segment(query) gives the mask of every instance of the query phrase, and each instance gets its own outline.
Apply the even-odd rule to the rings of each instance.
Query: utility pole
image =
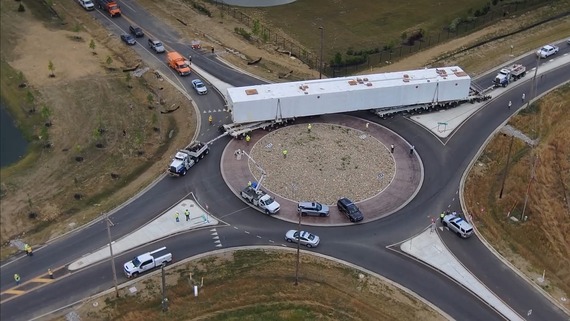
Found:
[[[110,256],[111,254],[112,270],[113,274],[114,286],[116,294],[116,297],[119,297],[118,284],[117,280],[115,264],[113,251],[112,246],[112,241],[110,228],[112,224],[112,223],[109,218],[108,213],[106,213],[106,219],[107,231],[109,242]]]
[[[504,188],[505,183],[508,171],[508,169],[510,162],[510,158],[513,144],[514,140],[514,136],[511,136],[511,141],[509,147],[507,158],[507,162],[505,168],[504,174],[503,176],[501,188],[499,196],[499,199],[501,199],[503,194]]]
[[[530,105],[530,103],[533,98],[534,99],[536,98],[537,92],[537,87],[536,89],[537,83],[537,76],[540,59],[540,58],[538,55],[536,61],[535,71],[532,83],[532,87],[531,89],[533,96],[532,94],[532,99],[530,97],[529,98],[527,101],[527,109]]]
[[[324,32],[324,28],[321,26],[319,27],[320,31],[320,51],[319,70],[319,79],[322,79],[323,63],[323,44]]]
[[[296,262],[295,281],[294,285],[296,286],[298,285],[300,260],[300,243],[301,223],[301,217],[302,217],[301,213],[298,213],[299,218],[298,222],[297,239],[297,245]],[[294,182],[292,184],[293,197],[295,201],[295,196],[297,187]]]
[[[164,269],[165,265],[163,264],[161,265],[162,281],[162,301],[161,303],[163,312],[167,312],[168,310],[168,300],[166,296],[166,290],[165,275],[165,271]]]
[[[527,189],[524,202],[523,209],[521,216],[521,221],[524,221],[525,213],[529,196],[531,185],[535,177],[535,169],[539,159],[538,155],[535,155],[534,161],[533,162],[531,171],[531,175]]]

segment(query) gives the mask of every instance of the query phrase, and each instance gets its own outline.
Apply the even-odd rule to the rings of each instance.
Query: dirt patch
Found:
[[[332,206],[340,197],[347,197],[354,201],[361,201],[377,195],[391,182],[395,172],[394,160],[387,147],[375,138],[361,131],[337,125],[313,123],[309,132],[306,124],[289,126],[270,133],[257,142],[251,152],[253,159],[269,174],[262,183],[267,189],[284,197],[296,201],[303,200],[318,201]],[[259,181],[261,172],[250,161],[249,168]],[[283,150],[287,150],[287,157],[283,157]],[[379,179],[380,172],[384,178]]]
[[[467,180],[465,191],[466,206],[482,234],[504,256],[531,279],[553,295],[555,299],[569,307],[569,303],[558,300],[563,297],[567,298],[570,293],[570,216],[570,205],[568,201],[570,190],[570,148],[567,142],[570,138],[570,133],[567,129],[570,125],[567,109],[570,98],[570,85],[566,85],[533,104],[511,120],[509,124],[531,138],[538,138],[539,144],[534,148],[516,138],[500,134],[493,138],[482,154],[475,166],[477,170],[471,171]],[[540,282],[539,278],[545,272],[546,282]],[[507,159],[510,155],[510,164],[507,169]],[[511,154],[506,153],[511,148]],[[501,194],[504,179],[504,188]]]
[[[383,280],[335,262],[320,258],[302,254],[298,286],[294,286],[295,264],[295,254],[290,252],[259,251],[239,251],[205,258],[168,269],[166,273],[167,295],[169,302],[169,310],[166,314],[160,310],[161,295],[160,274],[136,282],[137,293],[133,296],[128,296],[125,289],[121,291],[122,299],[114,299],[114,294],[86,303],[75,312],[84,320],[112,319],[117,320],[139,320],[142,316],[156,320],[185,319],[190,320],[446,320],[443,317],[415,297]],[[193,285],[199,286],[199,298],[193,296]]]
[[[145,67],[135,53],[82,12],[81,6],[68,6],[61,14],[68,17],[78,17],[64,24],[38,20],[31,11],[41,9],[33,6],[23,13],[9,11],[19,3],[3,1],[2,22],[2,45],[3,77],[2,95],[8,96],[13,113],[29,135],[33,151],[23,161],[1,170],[2,190],[1,215],[2,220],[1,235],[3,245],[9,239],[26,233],[26,243],[38,244],[90,220],[101,213],[119,205],[160,175],[164,164],[176,148],[189,142],[196,128],[196,117],[191,102],[148,70],[140,78],[129,72],[123,72],[124,68],[139,65]],[[13,250],[3,247],[3,256]],[[164,113],[177,108],[175,113]]]

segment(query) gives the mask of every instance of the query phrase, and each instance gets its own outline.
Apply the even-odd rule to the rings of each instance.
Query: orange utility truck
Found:
[[[119,6],[115,0],[97,0],[98,7],[103,10],[107,12],[112,16],[110,17],[117,17],[121,16],[121,11]]]
[[[173,51],[167,53],[167,61],[168,65],[176,71],[177,71],[180,76],[190,75],[191,71],[190,64],[182,55],[177,52]]]

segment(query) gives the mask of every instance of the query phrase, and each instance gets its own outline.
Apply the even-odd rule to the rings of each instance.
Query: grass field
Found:
[[[557,299],[570,296],[570,156],[570,130],[570,119],[568,115],[570,96],[570,84],[567,84],[533,104],[528,110],[523,110],[508,123],[533,139],[538,139],[539,143],[534,149],[519,140],[498,133],[490,142],[476,163],[467,180],[465,194],[466,204],[483,236],[520,269],[535,280],[545,271],[546,282],[541,285]],[[509,167],[504,177],[511,139],[513,141]],[[499,199],[503,178],[506,177],[502,199]],[[520,222],[513,222],[510,217],[516,217]],[[525,209],[525,200],[528,194],[528,201]]]
[[[460,1],[447,0],[433,1],[412,0],[403,2],[384,1],[315,0],[302,0],[282,6],[254,9],[239,8],[253,18],[268,24],[270,28],[281,30],[298,41],[306,48],[315,53],[320,51],[320,35],[319,26],[323,26],[325,31],[324,52],[324,60],[327,64],[338,51],[344,56],[350,47],[356,51],[378,48],[382,50],[385,45],[399,46],[405,38],[421,28],[426,34],[434,35],[433,42],[441,32],[441,42],[447,35],[446,28],[450,26],[454,19],[472,17],[488,3],[497,3],[490,6],[489,14],[474,19],[478,21],[491,21],[501,19],[504,13],[514,9],[513,2],[507,1],[468,0]],[[522,1],[530,6],[541,1]]]
[[[121,290],[122,299],[115,299],[114,294],[97,299],[98,307],[93,309],[93,302],[88,302],[78,311],[82,320],[105,320],[132,321],[144,319],[153,320],[257,320],[261,321],[302,320],[385,320],[397,321],[420,320],[428,321],[445,319],[421,301],[387,282],[335,262],[316,257],[301,255],[299,286],[294,285],[295,253],[270,250],[246,250],[209,256],[199,260],[168,269],[166,278],[169,309],[167,313],[161,312],[161,291],[160,274],[141,281],[134,285],[138,290],[136,296],[124,296],[126,289]],[[199,296],[194,298],[192,286],[202,284]]]

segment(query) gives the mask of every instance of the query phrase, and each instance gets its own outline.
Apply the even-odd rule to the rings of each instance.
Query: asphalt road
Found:
[[[355,114],[395,130],[415,146],[424,163],[426,174],[424,184],[414,200],[396,214],[381,220],[363,225],[329,228],[319,227],[310,229],[321,237],[322,243],[315,251],[346,260],[383,275],[409,288],[438,306],[458,320],[502,320],[502,317],[472,294],[443,275],[386,247],[418,233],[429,224],[428,215],[435,215],[448,206],[459,208],[458,189],[461,176],[483,142],[515,109],[509,111],[506,107],[509,100],[518,101],[524,91],[530,99],[530,82],[493,99],[484,109],[476,114],[449,139],[441,141],[403,116],[383,121],[366,112]],[[224,248],[246,245],[272,245],[281,243],[285,230],[292,228],[291,224],[265,216],[247,206],[233,194],[223,182],[218,165],[222,151],[229,138],[222,138],[214,144],[208,157],[182,178],[165,177],[132,201],[111,214],[113,239],[116,239],[133,231],[192,193],[202,205],[207,205],[213,215],[230,225],[216,227]],[[527,320],[567,320],[566,316],[499,261],[475,237],[464,241],[443,233],[444,241],[464,264],[492,290],[521,315],[526,316],[528,309],[534,310]],[[1,320],[25,320],[67,305],[112,286],[110,261],[106,261],[57,279],[54,283],[45,285],[1,304]],[[36,251],[33,257],[23,257],[2,266],[1,291],[14,287],[11,275],[17,272],[24,277],[23,282],[46,273],[48,267],[64,266],[78,258],[107,244],[105,222],[97,221],[86,227],[59,239]],[[179,43],[180,36],[131,1],[123,1],[123,18],[111,19],[97,11],[90,13],[118,35],[127,30],[130,23],[141,25],[147,34],[164,42],[168,47],[185,54],[192,53],[193,63],[225,82],[235,85],[258,84],[259,80],[230,69],[208,51],[193,51],[188,44]],[[224,106],[222,98],[213,91],[204,96],[199,96],[191,89],[190,82],[196,76],[181,78],[171,72],[164,62],[164,56],[154,54],[146,48],[146,37],[135,48],[145,62],[161,71],[189,93],[201,110],[202,129],[198,139],[206,141],[217,136],[217,131],[206,124],[208,115],[202,111]],[[177,260],[216,249],[208,229],[180,234],[123,254],[116,258],[117,271],[121,271],[122,263],[137,253],[153,249],[157,246],[167,246]],[[549,73],[537,82],[538,93],[542,93],[567,80],[570,73],[570,64]],[[494,76],[494,72],[477,79],[481,87],[487,87]],[[530,69],[537,62],[532,55],[519,60]],[[121,274],[119,281],[125,281]],[[567,52],[569,48],[561,46]]]

